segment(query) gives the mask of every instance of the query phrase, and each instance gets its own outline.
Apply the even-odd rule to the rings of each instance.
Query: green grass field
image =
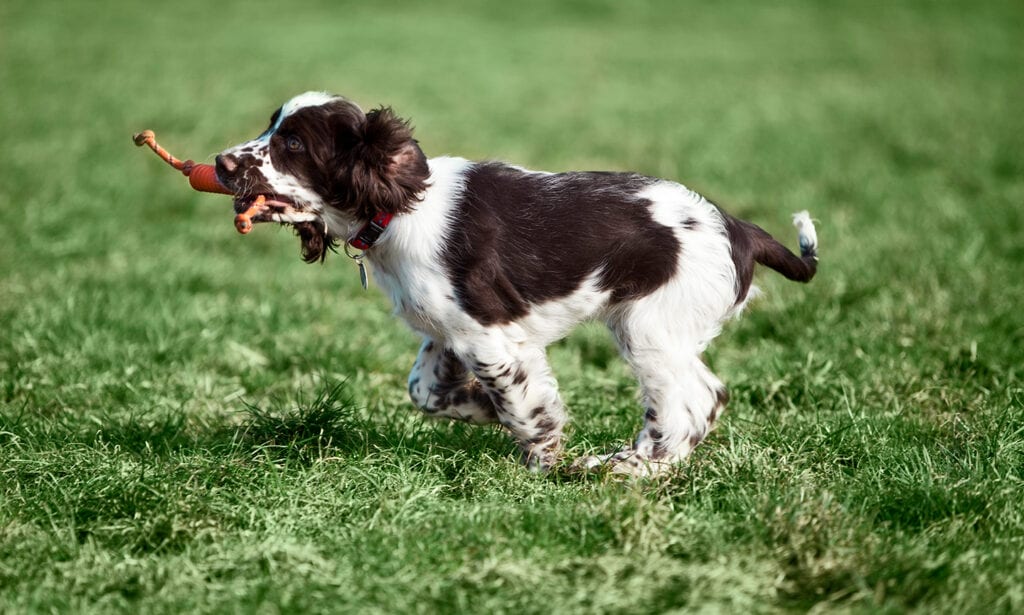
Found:
[[[397,3],[58,2],[3,0],[0,17],[0,612],[319,612],[612,613],[794,611],[999,613],[1024,611],[1024,44],[1024,6],[1019,2],[589,2]],[[227,198],[196,193],[152,155],[131,146],[130,134],[151,127],[174,154],[209,161],[219,149],[257,134],[277,104],[307,88],[340,92],[368,107],[386,103],[413,120],[425,152],[507,160],[543,169],[628,169],[683,181],[795,246],[789,213],[807,208],[819,222],[822,261],[817,279],[803,287],[762,271],[763,296],[712,345],[707,357],[733,396],[718,429],[674,475],[646,482],[531,475],[518,465],[514,445],[498,430],[425,422],[406,399],[405,379],[418,345],[377,291],[362,292],[354,266],[341,256],[305,266],[291,232],[266,225],[239,237]],[[627,442],[641,423],[634,382],[602,327],[586,326],[549,351],[573,420],[568,444],[572,455],[609,451]]]

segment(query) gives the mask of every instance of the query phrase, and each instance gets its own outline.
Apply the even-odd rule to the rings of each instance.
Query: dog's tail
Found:
[[[741,304],[748,299],[748,292],[751,287],[755,262],[771,268],[791,280],[808,283],[815,275],[818,262],[817,251],[818,245],[815,227],[808,213],[804,211],[793,215],[793,221],[799,232],[800,257],[794,254],[763,229],[752,223],[740,220],[722,212],[728,237],[731,244],[732,257],[736,270],[736,283],[737,305]]]
[[[793,224],[798,230],[800,253],[799,258],[764,230],[752,224],[744,223],[751,243],[753,257],[756,262],[775,270],[790,280],[806,283],[813,278],[817,270],[818,258],[817,252],[818,244],[815,227],[807,211],[802,211],[793,215]]]

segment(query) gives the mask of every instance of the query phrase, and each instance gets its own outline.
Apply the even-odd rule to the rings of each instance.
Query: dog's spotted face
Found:
[[[425,156],[412,136],[408,123],[394,115],[390,109],[382,108],[365,113],[355,104],[344,98],[317,92],[309,92],[293,98],[274,113],[267,129],[255,139],[226,150],[216,157],[217,176],[220,182],[235,193],[236,212],[246,211],[259,195],[265,196],[265,206],[251,218],[256,222],[277,222],[293,225],[302,241],[304,259],[310,262],[323,260],[328,250],[350,226],[382,212],[397,214],[409,211],[425,188],[429,172]]]

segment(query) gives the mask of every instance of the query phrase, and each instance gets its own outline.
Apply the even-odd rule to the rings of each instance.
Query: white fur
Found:
[[[798,229],[799,237],[799,243],[802,252],[817,253],[818,242],[815,227],[809,214],[806,210],[793,214],[793,224]]]
[[[477,323],[449,300],[456,292],[438,263],[448,229],[452,221],[452,208],[461,194],[465,172],[471,164],[466,159],[442,157],[429,160],[431,175],[423,199],[412,212],[396,217],[381,236],[374,248],[367,252],[367,258],[376,281],[390,298],[397,314],[419,333],[434,338],[444,338],[450,329],[471,330]],[[358,230],[359,223],[333,211],[325,218],[331,235],[348,238]]]
[[[341,97],[324,92],[316,91],[309,91],[292,98],[282,106],[280,117],[274,129],[278,127],[283,119],[303,108],[308,107],[320,106],[336,100],[348,100]]]

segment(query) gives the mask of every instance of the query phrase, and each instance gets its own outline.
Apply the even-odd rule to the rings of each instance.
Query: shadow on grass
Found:
[[[499,456],[514,454],[512,442],[501,431],[456,423],[435,422],[419,419],[410,423],[401,413],[415,411],[401,407],[386,417],[368,417],[353,401],[344,382],[326,385],[311,399],[274,400],[266,404],[246,403],[240,417],[225,416],[195,424],[179,413],[109,415],[98,419],[85,420],[68,415],[40,420],[40,416],[25,410],[15,413],[0,412],[0,444],[40,451],[81,447],[88,449],[115,450],[143,457],[190,456],[263,458],[307,464],[326,457],[364,456],[388,450],[416,456],[451,450],[477,451],[481,455]]]
[[[462,474],[486,459],[515,459],[514,446],[502,432],[492,429],[369,416],[355,405],[343,382],[324,387],[312,399],[294,399],[262,405],[247,404],[241,417],[221,417],[213,423],[194,424],[179,414],[124,414],[95,421],[72,415],[42,418],[30,412],[0,412],[0,448],[19,457],[6,476],[16,485],[21,513],[55,530],[53,547],[65,558],[73,558],[79,546],[91,541],[109,548],[126,548],[135,553],[175,552],[214,536],[228,527],[250,527],[253,521],[245,515],[254,498],[261,499],[274,491],[279,476],[300,474],[321,462],[349,461],[355,466],[374,456],[370,464],[395,464],[430,473],[440,472],[451,485],[449,497],[468,497]],[[4,533],[0,526],[0,556],[6,547]]]

